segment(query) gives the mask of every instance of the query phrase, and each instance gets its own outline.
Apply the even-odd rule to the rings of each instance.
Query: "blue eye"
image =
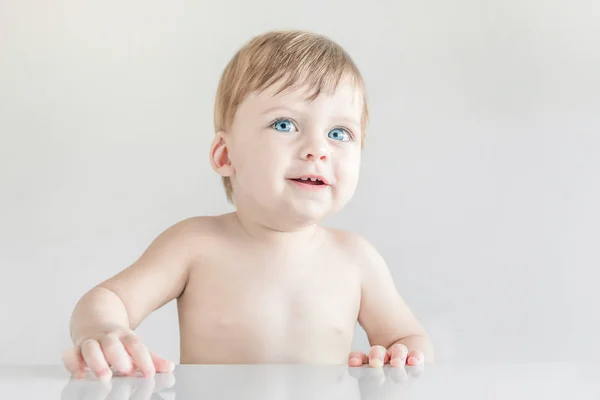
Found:
[[[350,135],[346,130],[338,128],[331,130],[328,135],[329,138],[340,141],[346,141],[350,140]]]
[[[283,119],[275,122],[272,126],[272,127],[278,131],[283,132],[295,132],[295,127],[293,123],[288,119]]]

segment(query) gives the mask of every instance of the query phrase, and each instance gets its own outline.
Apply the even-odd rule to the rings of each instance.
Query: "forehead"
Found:
[[[342,79],[334,90],[320,92],[316,98],[311,98],[315,90],[308,85],[296,85],[282,90],[283,83],[276,83],[261,91],[255,91],[249,94],[239,107],[244,108],[246,111],[260,113],[271,108],[275,108],[281,106],[293,106],[297,108],[308,109],[314,112],[329,114],[332,113],[355,118],[359,120],[362,111],[363,101],[363,97],[359,88],[350,79]]]

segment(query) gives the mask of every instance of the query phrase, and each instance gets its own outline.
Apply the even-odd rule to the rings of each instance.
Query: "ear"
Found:
[[[213,168],[217,173],[223,177],[228,177],[232,175],[234,170],[230,160],[226,140],[226,134],[222,131],[218,131],[211,145],[210,152],[210,158],[211,164]]]

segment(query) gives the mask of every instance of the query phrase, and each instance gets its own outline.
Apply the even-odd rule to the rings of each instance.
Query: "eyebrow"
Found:
[[[277,106],[268,108],[261,113],[261,115],[269,114],[271,112],[280,110],[289,112],[291,113],[304,114],[304,112],[297,109],[284,106]],[[350,124],[355,125],[360,125],[358,121],[354,118],[343,115],[335,115],[330,119],[341,120]]]
[[[280,110],[292,113],[301,113],[299,110],[291,108],[284,106],[273,106],[275,107],[271,107],[262,112],[261,115],[269,114],[270,113],[275,111]]]
[[[353,118],[345,116],[335,116],[331,119],[338,121],[337,120],[343,121],[347,124],[353,126],[353,127],[358,129],[360,127],[360,123]]]

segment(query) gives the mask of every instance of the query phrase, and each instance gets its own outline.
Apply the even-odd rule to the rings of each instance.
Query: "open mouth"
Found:
[[[325,184],[321,179],[317,178],[298,178],[296,179],[292,179],[292,180],[303,184],[314,185],[325,185]]]

